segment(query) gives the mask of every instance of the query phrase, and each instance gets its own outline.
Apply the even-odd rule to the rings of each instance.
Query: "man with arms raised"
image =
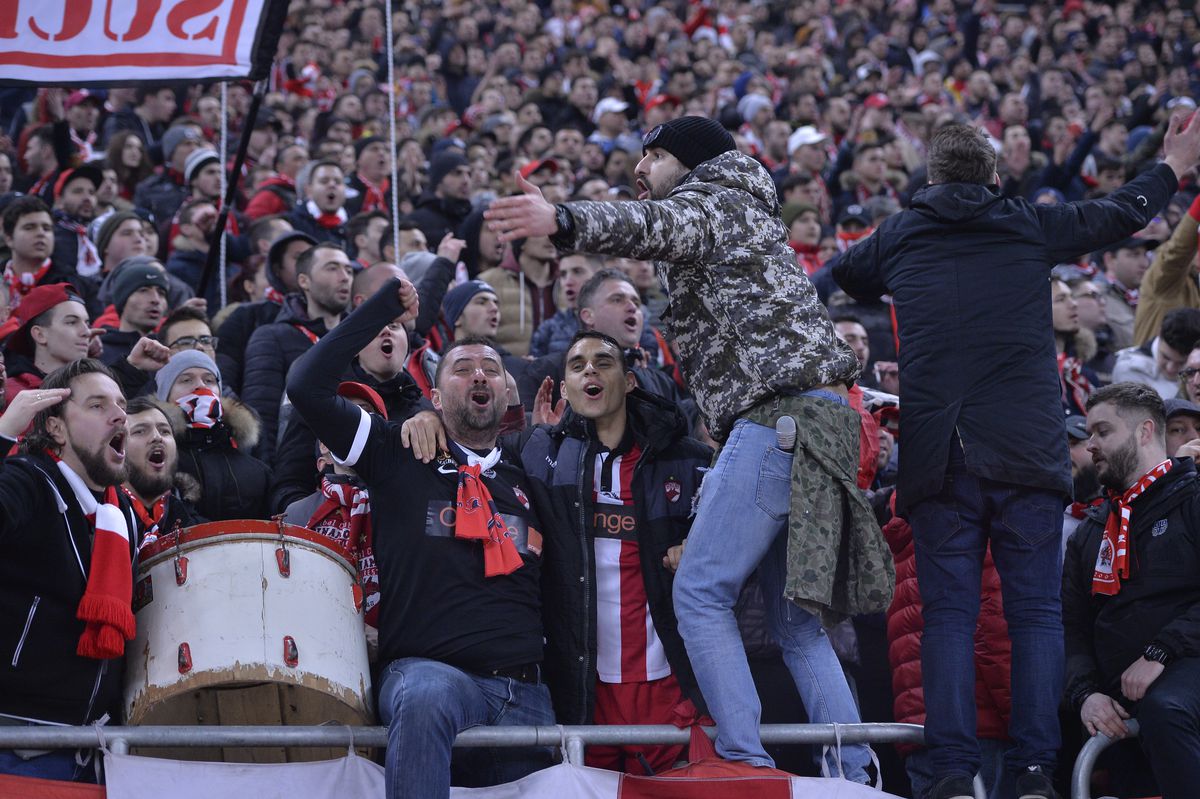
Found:
[[[389,322],[409,322],[417,313],[417,293],[408,281],[392,279],[295,364],[288,381],[288,394],[317,437],[342,464],[353,467],[371,492],[375,560],[380,582],[380,661],[385,664],[380,687],[380,715],[390,729],[386,760],[388,799],[443,799],[449,795],[452,742],[459,731],[479,724],[532,725],[553,723],[549,692],[541,680],[543,637],[540,600],[540,523],[526,500],[527,476],[496,444],[506,405],[505,375],[499,354],[486,343],[467,338],[454,344],[440,361],[431,398],[445,425],[450,445],[429,463],[420,462],[403,444],[400,425],[366,413],[335,393],[348,364]],[[460,770],[457,781],[468,785],[512,781],[548,763],[541,751],[511,750],[487,767]]]

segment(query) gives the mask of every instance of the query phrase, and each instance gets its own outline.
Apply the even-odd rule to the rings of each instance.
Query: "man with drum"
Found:
[[[418,304],[416,291],[408,281],[395,277],[295,363],[286,387],[295,407],[338,461],[354,468],[370,490],[375,558],[380,580],[380,662],[385,663],[379,693],[381,718],[390,727],[386,763],[387,799],[448,797],[451,778],[451,747],[459,731],[478,725],[542,725],[555,723],[549,693],[540,676],[543,642],[540,602],[540,523],[528,500],[528,480],[517,459],[497,447],[497,436],[506,407],[505,373],[499,353],[485,342],[468,338],[455,342],[439,363],[431,398],[445,425],[450,446],[427,464],[417,459],[399,425],[367,413],[336,393],[341,376],[356,354],[389,322],[414,319]],[[456,782],[470,786],[513,781],[549,763],[546,750],[505,750],[499,757],[481,749],[455,755]]]
[[[125,642],[134,638],[135,624],[131,607],[134,516],[120,486],[126,478],[126,399],[109,369],[94,359],[79,359],[51,373],[39,387],[18,393],[0,420],[0,445],[6,450],[32,424],[19,455],[0,464],[0,651],[0,725],[83,725],[99,721],[119,708]],[[78,765],[73,751],[0,750],[0,773],[64,780],[87,779],[91,770]]]

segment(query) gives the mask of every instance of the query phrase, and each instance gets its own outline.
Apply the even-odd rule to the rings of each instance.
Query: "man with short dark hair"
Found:
[[[1138,294],[1143,278],[1150,266],[1148,252],[1159,245],[1156,240],[1130,236],[1113,243],[1098,252],[1097,261],[1102,270],[1106,285],[1107,311],[1108,324],[1112,332],[1112,346],[1115,351],[1133,346]]]
[[[1073,260],[1145,227],[1200,157],[1200,121],[1186,126],[1177,114],[1164,141],[1166,161],[1102,200],[1044,206],[997,195],[996,154],[984,133],[965,125],[949,124],[933,135],[928,152],[928,185],[914,194],[910,209],[885,219],[872,235],[847,251],[833,267],[834,278],[852,297],[870,299],[891,293],[901,338],[900,375],[905,391],[900,415],[904,439],[900,460],[896,512],[907,517],[912,527],[923,607],[922,667],[927,713],[925,728],[936,782],[931,799],[969,797],[981,761],[975,731],[973,634],[977,615],[981,563],[988,543],[1003,585],[1006,615],[1012,640],[1012,746],[1007,766],[1017,774],[1017,795],[1033,798],[1055,796],[1051,781],[1061,740],[1056,709],[1062,688],[1059,548],[1062,506],[1071,488],[1047,279],[1054,264]]]
[[[305,199],[292,210],[289,220],[296,231],[304,233],[319,242],[331,242],[340,248],[346,245],[346,226],[349,216],[345,208],[346,189],[342,169],[335,161],[319,161],[311,168],[305,188]]]
[[[180,528],[186,528],[204,521],[189,501],[184,498],[177,483],[178,471],[178,454],[174,428],[168,412],[152,398],[143,395],[131,399],[126,408],[126,455],[128,475],[122,489],[129,499],[137,521],[135,543],[139,549]]]
[[[1102,733],[1117,740],[1129,735],[1125,720],[1135,715],[1140,728],[1140,742],[1164,799],[1191,799],[1200,780],[1200,580],[1200,487],[1192,459],[1168,459],[1164,439],[1165,418],[1162,399],[1148,386],[1118,382],[1097,391],[1088,402],[1088,446],[1106,492],[1105,502],[1093,507],[1067,543],[1062,582],[1063,621],[1066,632],[1066,697],[1090,736]],[[1127,796],[1117,785],[1133,776],[1114,769],[1112,791]]]
[[[91,165],[85,165],[77,168],[64,170],[56,179],[53,190],[54,203],[55,239],[53,258],[60,269],[72,272],[83,277],[93,277],[101,271],[101,260],[96,247],[87,234],[87,227],[94,219],[96,207],[95,194],[103,180],[103,173],[99,168]]]
[[[1164,315],[1157,337],[1141,347],[1130,347],[1117,353],[1112,375],[1112,382],[1137,382],[1152,386],[1164,400],[1179,394],[1179,372],[1183,368],[1189,353],[1200,343],[1200,309],[1190,308],[1178,308]]]
[[[293,362],[340,322],[349,308],[353,271],[350,260],[341,247],[331,242],[323,242],[306,250],[295,263],[300,293],[288,295],[282,309],[274,322],[254,330],[246,347],[242,396],[244,402],[257,412],[262,423],[262,435],[256,455],[270,466],[273,462],[286,377]]]
[[[409,282],[393,278],[296,364],[287,383],[294,405],[337,461],[354,468],[371,492],[375,560],[380,580],[380,661],[385,665],[379,687],[380,719],[390,727],[386,764],[387,799],[447,799],[450,789],[452,742],[460,730],[478,725],[553,724],[550,696],[541,676],[543,644],[540,592],[542,522],[527,497],[528,477],[496,442],[506,405],[505,374],[499,354],[487,344],[471,339],[456,343],[443,357],[435,377],[434,406],[441,412],[449,444],[433,462],[423,463],[408,450],[401,426],[364,412],[336,393],[343,371],[387,322],[410,322],[417,313],[417,292]],[[458,784],[476,785],[510,781],[548,764],[544,749],[506,752],[459,774]],[[455,762],[474,761],[470,753],[455,754]]]
[[[8,294],[6,306],[14,310],[26,294],[35,286],[77,281],[79,276],[55,263],[51,256],[54,245],[55,227],[50,209],[36,196],[24,196],[16,199],[8,205],[3,214],[3,232],[12,256],[3,268],[3,280]]]
[[[390,195],[389,177],[391,164],[387,139],[379,136],[367,136],[354,141],[355,161],[355,168],[347,180],[349,188],[353,190],[353,195],[346,203],[347,212],[352,216],[362,213],[375,212],[390,213],[389,199]]]
[[[303,145],[295,143],[279,149],[275,156],[274,164],[275,174],[260,183],[257,190],[246,206],[245,213],[249,219],[256,220],[266,216],[289,213],[296,204],[296,180],[300,171],[309,159],[308,151]]]
[[[427,242],[441,242],[445,235],[458,229],[471,211],[472,180],[469,161],[456,151],[446,151],[433,158],[430,164],[428,188],[421,194],[412,213],[408,216],[422,231]]]
[[[137,88],[133,107],[110,115],[105,122],[103,139],[106,143],[117,133],[123,130],[130,130],[141,139],[152,159],[157,163],[170,160],[170,155],[163,153],[160,141],[168,123],[175,114],[177,103],[174,89],[170,87],[144,86]]]
[[[53,125],[47,124],[34,129],[27,139],[23,156],[25,162],[28,181],[17,184],[28,194],[37,196],[48,202],[54,201],[51,193],[54,178],[61,167],[55,143],[55,131]]]
[[[392,232],[387,214],[380,210],[373,210],[356,214],[349,219],[346,228],[346,235],[350,252],[361,269],[365,269],[384,260],[378,246]]]

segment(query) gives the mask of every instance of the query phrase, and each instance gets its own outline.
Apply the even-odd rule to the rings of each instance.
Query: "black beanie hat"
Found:
[[[690,170],[722,153],[735,150],[736,146],[733,138],[725,128],[716,121],[701,116],[684,116],[667,122],[655,127],[643,138],[643,151],[653,147],[662,148],[674,156]]]
[[[444,152],[434,157],[429,168],[429,187],[430,191],[436,191],[444,177],[460,166],[469,166],[469,162],[464,155],[457,152]]]

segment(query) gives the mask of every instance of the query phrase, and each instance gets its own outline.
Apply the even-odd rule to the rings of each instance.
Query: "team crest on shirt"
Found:
[[[1168,519],[1161,519],[1154,524],[1152,530],[1152,537],[1157,537],[1166,533],[1168,526]]]
[[[664,492],[669,502],[674,503],[678,502],[682,494],[682,487],[679,481],[672,477],[664,482]]]
[[[518,501],[526,510],[530,510],[531,506],[528,498],[524,491],[518,486],[514,486],[513,489],[515,495]]]

